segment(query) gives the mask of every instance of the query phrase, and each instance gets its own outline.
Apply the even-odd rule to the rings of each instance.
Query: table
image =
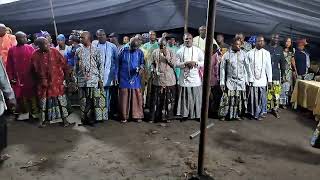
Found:
[[[320,82],[314,81],[301,80],[297,80],[292,95],[291,101],[293,105],[294,109],[295,109],[299,106],[300,106],[309,110],[312,111],[315,116],[315,120],[319,121],[320,117]]]

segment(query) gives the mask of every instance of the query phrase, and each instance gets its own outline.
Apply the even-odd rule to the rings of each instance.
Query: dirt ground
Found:
[[[10,120],[9,125],[9,147],[4,151],[13,157],[0,165],[0,180],[104,180],[131,179],[140,180],[159,179],[163,180],[172,179],[184,179],[187,174],[195,170],[197,162],[198,138],[190,140],[188,136],[199,128],[199,122],[193,121],[182,122],[178,121],[165,125],[144,123],[138,124],[132,122],[124,125],[112,120],[94,127],[85,127],[77,126],[70,128],[63,128],[55,125],[42,129],[37,128],[36,123],[26,122],[17,122]],[[275,119],[270,115],[266,120],[261,122],[246,120],[239,122],[222,122],[215,120],[209,120],[215,123],[214,127],[208,130],[205,166],[208,172],[217,180],[319,180],[320,150],[310,147],[309,142],[316,123],[312,118],[300,113],[293,112],[289,110],[282,110],[280,119]],[[68,118],[72,121],[79,122],[79,115],[75,113]]]

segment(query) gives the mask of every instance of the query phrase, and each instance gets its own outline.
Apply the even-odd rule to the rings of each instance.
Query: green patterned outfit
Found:
[[[68,115],[67,104],[67,100],[65,95],[62,96],[46,98],[41,98],[39,102],[40,112],[40,118],[42,121],[42,122],[46,121],[48,122],[53,121],[57,119],[63,119],[67,118],[69,114]]]
[[[97,121],[99,121],[108,120],[107,115],[106,100],[105,93],[103,89],[95,88],[80,88],[79,90],[80,100],[81,120],[82,122],[87,123],[93,123]]]
[[[282,88],[281,87],[280,81],[273,81],[272,86],[268,89],[267,100],[267,107],[268,111],[272,111],[270,110],[276,111],[278,110],[280,103],[280,96]]]

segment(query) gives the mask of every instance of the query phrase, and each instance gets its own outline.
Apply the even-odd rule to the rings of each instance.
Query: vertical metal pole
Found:
[[[200,133],[199,149],[198,162],[198,176],[203,176],[204,174],[204,158],[205,154],[206,134],[206,125],[208,118],[209,97],[210,93],[210,84],[209,86],[211,67],[212,61],[211,60],[213,49],[213,41],[215,25],[216,9],[216,4],[217,4],[216,0],[208,0],[207,21],[207,28],[206,43],[205,50],[204,69],[203,86],[202,107],[201,112]]]
[[[188,25],[189,11],[189,0],[185,0],[185,10],[184,25],[184,33],[187,33],[188,31]]]
[[[54,27],[56,38],[58,36],[57,25],[56,24],[54,12],[53,8],[53,4],[52,0],[49,0],[50,4],[50,5],[52,16]]]

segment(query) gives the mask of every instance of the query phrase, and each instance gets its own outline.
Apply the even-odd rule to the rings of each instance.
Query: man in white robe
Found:
[[[248,105],[248,112],[254,119],[258,120],[262,120],[265,116],[267,112],[267,99],[266,95],[267,91],[267,85],[271,86],[272,82],[272,74],[271,57],[269,51],[264,49],[265,43],[263,36],[258,36],[257,41],[256,48],[252,49],[247,53],[247,57],[252,69],[253,77],[253,81],[252,86],[249,86],[248,91],[249,98]]]
[[[184,36],[184,45],[178,50],[177,55],[177,65],[181,70],[179,81],[179,94],[177,110],[177,115],[181,116],[185,119],[200,119],[201,108],[202,96],[202,81],[200,75],[199,70],[204,64],[204,55],[203,51],[199,48],[192,45],[192,35],[187,32]]]

